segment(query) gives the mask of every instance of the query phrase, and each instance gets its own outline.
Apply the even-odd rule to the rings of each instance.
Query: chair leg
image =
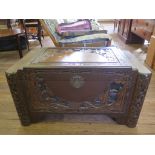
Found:
[[[30,51],[28,38],[26,26],[24,25],[24,21],[22,19],[22,27],[24,28],[25,32],[25,37],[28,50],[29,52],[29,49]]]
[[[41,37],[38,37],[38,39],[40,43],[41,47],[42,47]]]
[[[40,43],[40,44],[42,48],[41,36],[41,30],[39,26],[38,28],[38,32],[37,37]]]
[[[25,33],[25,37],[28,50],[29,51],[30,50],[29,45],[29,43],[27,33]]]
[[[38,32],[37,37],[42,48],[41,36],[41,33],[38,27]]]
[[[42,33],[42,29],[40,21],[38,19],[38,26],[37,31],[38,29],[37,36],[41,46],[42,47],[41,39]]]
[[[116,27],[119,32],[119,20],[114,20],[114,32],[115,32]]]
[[[29,45],[28,39],[26,42],[27,42],[28,52],[30,50]]]
[[[21,59],[23,56],[21,45],[21,41],[20,38],[21,40],[20,35],[16,35],[17,44],[19,52],[19,55]]]
[[[41,32],[43,34],[41,34],[44,40],[44,31],[42,29]]]

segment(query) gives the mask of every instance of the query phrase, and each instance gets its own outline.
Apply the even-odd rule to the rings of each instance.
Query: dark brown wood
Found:
[[[55,70],[51,69],[45,71],[43,70],[33,70],[28,69],[23,71],[26,76],[26,85],[28,90],[27,95],[29,99],[28,103],[30,103],[29,107],[31,107],[31,112],[50,112],[73,113],[86,113],[84,112],[93,113],[101,113],[103,112],[108,113],[112,113],[112,111],[116,112],[116,111],[120,112],[124,111],[123,102],[126,106],[130,100],[130,94],[129,96],[130,91],[131,81],[133,79],[128,80],[131,75],[131,69],[126,68],[115,72],[115,69],[90,69],[86,68],[84,69],[59,69]],[[108,87],[112,83],[114,74],[116,77],[115,82],[119,81],[118,84],[120,83],[126,85],[126,90],[125,88],[117,93],[118,101],[113,106],[113,102],[110,102],[110,98],[108,97],[109,91]],[[71,83],[72,78],[79,78],[83,78],[81,82],[82,84],[76,85]],[[31,83],[27,82],[33,80],[36,82]],[[32,95],[34,92],[36,95]],[[39,98],[36,96],[40,96]]]
[[[145,95],[147,91],[151,76],[146,74],[147,75],[143,74],[139,74],[137,78],[136,86],[134,91],[133,100],[132,98],[132,103],[129,109],[129,113],[127,119],[127,125],[130,127],[135,127],[137,123],[142,107],[144,101]]]
[[[22,79],[22,75],[18,76],[16,75],[18,74],[6,74],[7,79],[9,87],[10,87],[10,90],[15,104],[17,112],[18,112],[18,115],[21,121],[21,124],[24,125],[29,125],[31,122],[29,114],[27,107],[27,105],[25,103],[26,100],[23,95],[23,84],[22,87],[22,91],[18,89],[20,89],[20,86],[18,85],[19,83],[19,79],[20,77],[20,82],[24,81]]]
[[[17,64],[9,69],[6,73],[10,88],[22,125],[28,125],[31,123],[39,121],[51,113],[66,114],[64,113],[83,114],[105,114],[115,119],[120,124],[124,124],[130,127],[135,127],[137,123],[149,82],[152,73],[136,61],[133,57],[126,57],[121,51],[113,47],[108,48],[48,48],[39,50],[37,54],[31,53]]]
[[[144,40],[150,41],[151,36],[153,33],[153,32],[155,25],[155,20],[151,19],[122,19],[119,21],[118,32],[118,33],[125,42],[126,43],[144,43]]]
[[[22,20],[22,18],[20,21],[22,25],[25,30],[27,38],[29,38],[29,36],[31,36],[36,39],[38,39],[39,42],[42,48],[42,46],[41,37],[45,37],[43,36],[43,32],[41,24],[39,19],[26,19]],[[29,32],[29,28],[30,30],[31,28],[35,28],[36,30],[35,34],[34,32],[33,34]]]
[[[131,19],[120,19],[118,27],[118,33],[120,37],[124,42],[128,44],[129,43],[144,43],[144,39],[138,36],[133,33],[131,33],[131,28],[133,20]]]
[[[19,52],[20,59],[21,57],[22,59],[23,55],[22,50],[20,45],[21,45],[20,39],[20,35],[16,35],[17,43],[18,48]]]
[[[134,19],[132,23],[131,32],[144,39],[148,41],[150,41],[151,36],[153,33],[153,32],[155,25],[155,20],[151,19]]]
[[[11,28],[11,19],[0,19],[0,25],[6,25],[7,28]]]
[[[20,39],[21,41],[21,36],[22,36],[26,37],[26,44],[27,42],[27,38],[25,35],[25,31],[23,29],[19,28],[13,28],[15,29],[9,28],[11,29],[4,29],[0,30],[0,37],[1,39],[7,37],[15,37],[19,53],[20,58],[22,58],[23,57],[21,44]]]
[[[25,33],[25,31],[19,28],[14,28],[16,29],[0,29],[0,37],[14,36],[16,35]]]

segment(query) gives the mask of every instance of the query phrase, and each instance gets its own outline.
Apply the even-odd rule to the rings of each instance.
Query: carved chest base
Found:
[[[131,127],[135,127],[137,123],[151,76],[151,72],[144,67],[140,68],[136,68],[140,65],[136,65],[138,62],[134,60],[134,64],[131,64],[131,61],[119,50],[115,48],[85,48],[77,49],[79,48],[69,49],[47,48],[39,51],[30,53],[17,64],[9,69],[6,73],[6,75],[12,96],[22,125],[28,125],[34,122],[38,122],[45,117],[50,114],[105,114],[109,116],[119,123]]]

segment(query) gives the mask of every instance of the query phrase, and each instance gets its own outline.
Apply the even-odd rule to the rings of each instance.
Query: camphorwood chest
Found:
[[[116,47],[108,47],[104,48],[48,48],[38,49],[29,53],[15,65],[8,69],[6,75],[12,96],[22,125],[28,125],[45,116],[51,113],[59,113],[63,114],[67,113],[78,114],[105,114],[116,120],[120,124],[124,124],[130,127],[135,127],[137,123],[151,76],[151,72],[136,60],[134,56],[129,53],[124,53]]]

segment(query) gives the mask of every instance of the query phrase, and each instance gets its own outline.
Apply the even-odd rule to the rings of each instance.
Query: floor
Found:
[[[18,51],[9,51],[7,52],[0,52],[0,134],[16,134],[14,135],[21,134],[57,134],[55,135],[64,134],[72,134],[79,135],[91,134],[95,135],[100,134],[155,134],[155,93],[155,71],[152,72],[152,77],[149,88],[147,93],[142,111],[136,128],[129,128],[126,126],[117,124],[108,117],[103,115],[71,115],[57,116],[53,116],[49,119],[44,122],[33,124],[27,127],[23,127],[20,123],[14,105],[7,83],[5,76],[5,72],[8,68],[19,60]],[[128,51],[132,52],[143,64],[146,56],[147,45],[127,45],[122,42],[118,36],[117,32],[113,32],[113,24],[109,23],[102,23],[105,29],[107,29],[109,34],[112,36],[113,40],[112,45],[117,46],[125,52]],[[54,46],[50,38],[46,36],[42,42],[44,47],[49,47]],[[30,44],[31,51],[35,48],[41,48],[38,41],[32,41]],[[29,52],[26,50],[24,50],[24,55]]]

